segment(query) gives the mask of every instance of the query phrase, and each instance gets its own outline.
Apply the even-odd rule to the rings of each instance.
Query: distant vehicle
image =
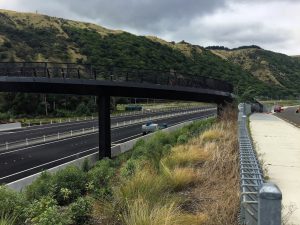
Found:
[[[274,113],[275,112],[279,113],[283,111],[282,107],[279,105],[275,105],[274,109]]]
[[[141,111],[142,110],[142,106],[138,105],[127,105],[129,106],[125,106],[125,111]]]
[[[165,123],[164,123],[160,125],[152,122],[153,121],[148,121],[146,124],[142,125],[142,134],[145,135],[149,133],[154,132],[161,129],[167,128],[167,124]]]

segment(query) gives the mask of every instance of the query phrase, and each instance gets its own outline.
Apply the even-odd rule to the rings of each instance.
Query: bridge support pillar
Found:
[[[98,96],[98,115],[99,135],[99,159],[101,159],[105,157],[111,158],[111,138],[110,109],[110,96]]]

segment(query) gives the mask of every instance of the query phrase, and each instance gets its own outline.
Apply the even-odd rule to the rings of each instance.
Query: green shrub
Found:
[[[45,171],[46,172],[42,172],[41,174],[33,183],[26,187],[25,191],[25,195],[28,200],[40,199],[41,198],[44,196],[53,194],[54,190],[54,185],[52,180],[52,176],[49,172]]]
[[[159,168],[159,162],[162,157],[167,153],[169,152],[171,148],[176,142],[171,134],[163,132],[157,132],[157,133],[153,135],[150,139],[143,144],[138,146],[133,149],[132,156],[133,159],[142,159],[149,160],[153,163],[156,168]]]
[[[86,159],[84,159],[83,164],[82,162],[81,168],[84,172],[88,172],[91,168],[91,166],[89,161],[86,157]]]
[[[53,182],[55,186],[54,194],[54,198],[58,201],[59,204],[66,204],[71,202],[75,200],[80,196],[85,193],[86,189],[86,185],[87,181],[85,173],[80,169],[74,166],[68,166],[68,167],[64,169],[59,171],[54,175],[53,176]]]
[[[121,167],[120,172],[121,177],[126,178],[130,177],[135,174],[138,164],[137,166],[137,160],[131,159],[130,159]]]
[[[27,218],[26,222],[31,224],[38,225],[67,225],[71,223],[72,222],[69,214],[57,205],[57,201],[51,197],[49,196],[45,196],[47,197],[44,197],[39,200],[35,200],[30,204],[26,210],[26,218]]]
[[[0,121],[4,121],[7,122],[11,117],[12,116],[8,113],[4,113],[0,112]]]
[[[0,186],[0,212],[4,214],[3,216],[8,217],[17,217],[17,221],[22,221],[25,219],[23,210],[27,204],[26,200],[22,194],[9,189],[8,188],[4,186]]]
[[[67,110],[61,109],[56,109],[55,116],[58,117],[73,117],[74,115],[75,114]]]
[[[177,143],[179,144],[183,144],[187,142],[188,140],[188,139],[187,135],[183,134],[181,135],[177,138]]]
[[[108,194],[110,194],[110,189],[108,184],[115,173],[115,169],[114,169],[112,160],[108,159],[104,159],[102,160],[97,162],[97,163],[88,173],[88,182],[93,184],[94,188],[94,193],[101,196]]]
[[[76,201],[69,206],[69,208],[72,220],[74,222],[78,225],[84,224],[89,221],[92,209],[92,204],[91,199],[87,198],[79,197]]]
[[[90,110],[86,105],[84,102],[81,102],[77,107],[75,112],[76,114],[77,115],[82,116],[86,115],[90,115],[91,114]]]

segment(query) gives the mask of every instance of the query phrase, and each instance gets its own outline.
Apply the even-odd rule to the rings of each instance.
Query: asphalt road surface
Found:
[[[300,128],[300,113],[296,113],[296,109],[299,107],[289,107],[285,109],[283,109],[285,110],[279,113],[275,113],[275,115],[282,119],[283,119],[288,122]]]
[[[7,142],[14,142],[22,140],[35,138],[54,134],[66,132],[85,129],[94,127],[98,127],[98,120],[85,120],[87,121],[70,122],[51,124],[36,126],[5,132],[0,132],[0,144],[4,145]],[[132,115],[113,117],[111,119],[111,124],[119,123],[125,121],[133,120],[142,118],[146,118],[150,116],[156,116],[170,113],[181,112],[189,111],[194,109],[209,108],[207,107],[194,107],[186,110],[178,109],[170,111],[156,112],[149,112],[144,114]]]
[[[91,133],[83,135],[64,139],[23,148],[0,153],[0,183],[7,183],[30,175],[75,159],[98,151],[98,133]],[[136,124],[132,125],[129,125],[125,127],[113,128],[111,136],[112,140],[112,144],[116,144],[141,136],[141,124]],[[215,109],[208,111],[195,113],[157,120],[153,120],[154,122],[161,123],[166,123],[170,126],[185,121],[198,119],[208,114],[216,113]]]

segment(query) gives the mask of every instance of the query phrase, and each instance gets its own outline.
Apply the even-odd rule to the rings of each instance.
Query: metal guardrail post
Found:
[[[258,225],[281,225],[281,206],[282,194],[278,187],[275,184],[271,183],[264,183],[260,189],[259,191],[258,212]]]

